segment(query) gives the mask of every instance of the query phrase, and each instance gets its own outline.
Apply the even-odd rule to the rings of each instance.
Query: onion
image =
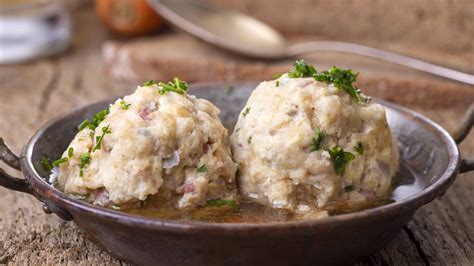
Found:
[[[164,158],[162,161],[162,167],[166,169],[168,169],[173,168],[173,167],[178,165],[180,161],[179,154],[179,152],[178,151],[174,151],[172,157],[168,158]]]

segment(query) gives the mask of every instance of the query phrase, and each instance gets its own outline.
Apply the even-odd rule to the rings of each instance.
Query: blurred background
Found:
[[[101,57],[97,62],[103,66],[104,73],[113,79],[132,83],[149,79],[168,79],[176,74],[189,81],[208,80],[259,80],[270,72],[285,69],[292,60],[264,62],[224,52],[188,36],[174,26],[170,26],[145,0],[67,0],[63,1],[49,0],[0,0],[0,62],[4,65],[31,62],[39,57],[61,56],[65,57],[81,53],[88,49],[87,55]],[[293,43],[310,40],[342,41],[362,44],[415,57],[472,74],[474,66],[474,2],[470,0],[420,0],[416,1],[404,0],[397,1],[353,0],[336,1],[324,0],[269,1],[259,0],[195,0],[218,7],[244,13],[263,21],[283,34]],[[301,56],[321,67],[333,65],[350,67],[376,74],[383,72],[394,72],[398,74],[430,79],[430,76],[391,64],[348,54],[320,52]]]

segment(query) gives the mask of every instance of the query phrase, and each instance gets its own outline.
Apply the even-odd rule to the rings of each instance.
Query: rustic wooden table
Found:
[[[101,48],[103,41],[111,37],[96,25],[95,17],[88,13],[79,13],[78,18],[77,38],[73,48],[66,54],[56,58],[44,59],[25,64],[0,67],[0,135],[18,152],[35,130],[48,120],[79,106],[108,96],[129,93],[134,89],[129,82],[120,82],[112,79],[103,64]],[[373,255],[360,261],[359,264],[393,265],[432,264],[474,265],[474,202],[473,198],[474,186],[474,173],[460,175],[444,196],[421,208],[416,214],[413,219],[384,249]],[[51,264],[62,263],[85,264],[123,264],[98,248],[71,222],[65,222],[53,215],[47,215],[42,212],[40,203],[30,196],[0,188],[0,264]],[[418,84],[410,80],[409,77],[400,81],[396,79],[366,79],[362,84],[369,92],[405,105],[427,115],[452,132],[469,104],[474,102],[473,88],[440,81]],[[474,139],[471,135],[460,147],[464,156],[474,156]],[[18,172],[8,171],[13,175],[20,176]],[[367,64],[360,67],[368,70]],[[464,58],[459,60],[473,60]]]

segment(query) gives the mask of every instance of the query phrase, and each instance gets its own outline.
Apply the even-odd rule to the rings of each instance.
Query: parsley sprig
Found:
[[[173,80],[166,83],[160,82],[158,83],[153,80],[150,80],[144,83],[143,86],[147,86],[158,85],[159,87],[159,91],[160,95],[163,95],[168,92],[174,92],[180,94],[185,94],[188,89],[188,84],[184,81],[180,80],[179,78],[175,77]]]
[[[50,171],[54,168],[53,167],[51,163],[50,162],[49,158],[46,156],[44,156],[41,160],[40,162],[44,169],[49,172]]]
[[[237,205],[235,201],[234,200],[218,199],[209,199],[211,200],[207,200],[207,205],[210,206],[218,206],[220,207],[227,206],[234,210],[238,209],[237,208]]]
[[[303,60],[297,60],[294,64],[294,69],[288,73],[288,77],[293,78],[312,77],[317,81],[326,83],[327,84],[333,84],[337,88],[343,90],[349,94],[358,104],[362,104],[363,102],[367,102],[371,99],[368,97],[364,97],[361,92],[357,87],[353,86],[353,84],[357,79],[359,73],[353,73],[351,69],[345,69],[339,68],[334,66],[328,70],[323,71],[318,73],[316,69],[312,65],[308,64]]]
[[[80,159],[80,170],[79,174],[81,178],[83,175],[83,170],[90,162],[90,153],[83,153],[85,154],[81,154]]]
[[[208,171],[207,166],[205,164],[201,165],[201,166],[197,168],[197,172],[200,173],[204,173]]]
[[[356,158],[355,157],[351,152],[347,152],[345,151],[337,145],[336,145],[331,148],[325,148],[324,150],[328,152],[331,158],[332,163],[337,175],[342,176],[344,175],[346,168],[347,164],[352,160]]]
[[[154,80],[149,80],[145,82],[144,82],[143,86],[151,86],[157,84]]]
[[[329,84],[334,84],[335,88],[341,89],[345,91],[359,104],[366,101],[361,94],[360,90],[352,85],[353,82],[355,82],[358,76],[358,73],[353,73],[351,69],[343,69],[332,66],[329,70],[318,73],[314,75],[315,80]]]
[[[52,166],[57,167],[61,164],[66,162],[68,161],[68,157],[65,157],[58,159],[54,161],[53,160]]]
[[[132,104],[126,104],[128,103],[124,100],[123,99],[120,103],[121,109],[126,110],[128,110],[131,105]]]
[[[105,127],[102,127],[102,132],[101,136],[96,136],[96,144],[93,150],[93,152],[97,150],[101,149],[102,141],[106,134],[108,134],[112,133],[110,129],[110,125],[109,125]]]
[[[166,83],[160,82],[158,84],[160,87],[159,91],[160,95],[162,95],[168,92],[174,92],[180,94],[185,94],[188,89],[188,84],[185,82],[180,80],[179,78],[175,77],[173,80]]]
[[[110,112],[109,108],[104,109],[95,114],[91,122],[87,117],[84,121],[79,124],[78,129],[80,131],[87,127],[93,130],[104,120],[109,113]]]
[[[324,140],[325,136],[325,135],[320,128],[317,128],[315,131],[314,137],[312,138],[311,151],[312,152],[316,151],[320,149],[321,142]]]
[[[354,147],[354,149],[359,155],[363,155],[364,149],[364,148],[361,142],[359,140],[359,143],[358,141]]]
[[[242,112],[243,117],[245,117],[249,114],[251,107],[246,107],[243,113]]]
[[[313,65],[306,64],[304,60],[298,60],[293,64],[294,68],[295,69],[287,73],[290,78],[292,78],[313,77],[317,72]]]

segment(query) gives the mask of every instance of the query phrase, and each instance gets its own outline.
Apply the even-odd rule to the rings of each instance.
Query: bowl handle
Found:
[[[33,191],[30,185],[27,183],[25,179],[16,178],[9,175],[4,170],[0,168],[0,186],[6,187],[6,188],[30,194],[33,194]],[[0,159],[8,165],[16,170],[21,171],[20,163],[19,158],[6,144],[2,138],[0,138]]]
[[[54,213],[58,216],[64,220],[68,221],[72,220],[71,214],[67,211],[48,201],[43,200],[35,191],[25,179],[13,177],[8,174],[4,170],[0,168],[0,186],[13,190],[26,193],[32,195],[40,201],[44,203],[43,207],[43,211],[48,214]],[[0,160],[4,162],[11,167],[17,170],[21,171],[20,158],[9,148],[0,136]]]
[[[463,118],[461,122],[461,125],[457,132],[454,135],[454,140],[455,140],[457,144],[461,143],[467,136],[474,125],[474,104],[471,104],[467,112]],[[469,172],[474,170],[474,159],[462,159],[459,171],[461,173]]]

